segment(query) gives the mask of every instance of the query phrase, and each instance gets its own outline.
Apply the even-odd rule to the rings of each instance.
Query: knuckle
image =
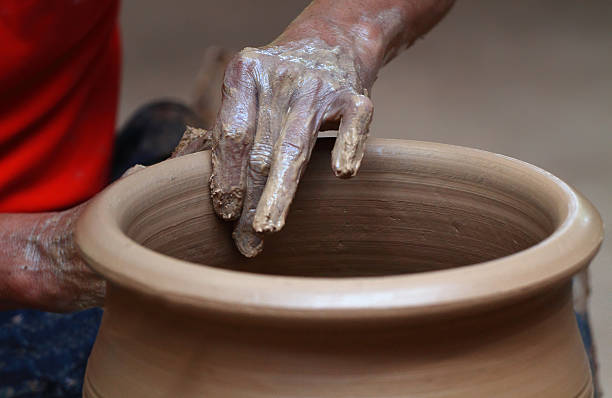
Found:
[[[356,109],[366,112],[372,112],[373,110],[373,104],[371,100],[367,96],[361,95],[357,94],[359,95],[353,95],[351,98],[351,105]]]
[[[269,145],[260,143],[254,145],[251,151],[249,159],[249,168],[255,172],[262,174],[267,174],[270,168],[271,162],[272,153],[272,149]]]
[[[323,81],[317,73],[308,72],[300,75],[300,80],[299,78],[300,85],[304,87],[305,88],[319,88],[323,86]]]
[[[328,83],[322,79],[316,74],[311,73],[301,76],[297,85],[298,91],[300,96],[305,96],[320,97],[324,96],[327,92],[331,91]]]
[[[254,63],[254,59],[245,55],[242,52],[237,54],[231,59],[226,68],[223,81],[224,92],[231,88],[242,85],[244,85],[252,80],[251,76],[255,65]]]
[[[245,47],[237,53],[235,57],[235,58],[250,59],[254,59],[257,55],[259,50],[257,48],[251,47]]]
[[[220,137],[220,141],[224,141],[228,143],[242,143],[248,140],[250,134],[246,129],[240,128],[232,128],[228,126],[224,126]]]
[[[251,170],[260,174],[264,174],[268,173],[270,166],[270,164],[267,158],[263,156],[257,155],[252,155],[250,158],[249,162],[249,166]]]
[[[246,50],[242,50],[231,58],[230,62],[228,63],[227,70],[231,71],[235,71],[237,72],[249,70],[252,64],[252,58]]]

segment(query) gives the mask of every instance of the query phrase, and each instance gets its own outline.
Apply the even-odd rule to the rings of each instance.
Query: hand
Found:
[[[311,153],[318,132],[323,125],[339,125],[338,136],[331,157],[332,170],[339,177],[352,177],[360,167],[373,110],[369,95],[379,68],[432,27],[452,4],[452,0],[427,0],[420,2],[405,0],[316,0],[270,45],[259,48],[245,48],[228,65],[224,78],[222,104],[213,129],[211,192],[214,210],[225,220],[238,219],[233,235],[238,249],[248,258],[256,255],[263,249],[263,234],[279,231],[283,226],[292,200]]]
[[[361,161],[373,109],[368,92],[357,71],[353,55],[339,47],[332,47],[320,40],[313,39],[287,43],[277,43],[261,48],[245,48],[229,63],[224,80],[222,104],[213,132],[211,192],[215,211],[227,221],[240,216],[234,235],[237,246],[244,255],[251,257],[262,251],[263,243],[260,233],[277,231],[282,228],[290,205],[322,124],[341,121],[337,140],[332,156],[332,168],[338,177],[350,177],[356,173]]]

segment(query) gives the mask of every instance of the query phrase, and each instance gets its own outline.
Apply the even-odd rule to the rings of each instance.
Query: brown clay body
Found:
[[[602,241],[602,224],[598,213],[587,200],[553,175],[526,163],[491,153],[449,145],[397,140],[370,140],[359,175],[351,180],[338,180],[329,168],[330,140],[319,140],[282,232],[267,238],[264,252],[254,259],[245,259],[232,247],[231,226],[216,217],[210,203],[208,185],[210,154],[203,152],[167,161],[120,180],[96,198],[79,221],[76,240],[88,263],[109,280],[103,322],[88,364],[83,396],[89,397],[593,397],[589,367],[572,311],[570,278],[588,265]]]

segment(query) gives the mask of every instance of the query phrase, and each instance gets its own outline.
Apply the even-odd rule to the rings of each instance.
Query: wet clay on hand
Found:
[[[210,180],[213,205],[218,214],[227,220],[239,218],[233,236],[240,251],[249,258],[262,251],[261,233],[278,231],[283,227],[289,207],[309,158],[318,132],[323,122],[342,120],[332,158],[332,167],[337,176],[346,177],[355,175],[363,156],[363,148],[372,115],[372,104],[349,56],[338,47],[330,47],[321,42],[303,42],[288,45],[270,46],[262,48],[246,48],[231,62],[227,70],[223,90],[223,104],[213,132],[213,173]]]
[[[55,312],[70,312],[103,305],[105,293],[105,280],[90,269],[82,260],[74,243],[74,226],[84,207],[81,205],[61,212],[21,214],[2,214],[0,221],[0,240],[3,244],[0,248],[2,279],[0,283],[0,309],[30,308]]]
[[[362,0],[357,8],[353,2],[315,1],[270,45],[259,48],[245,48],[229,63],[224,77],[222,103],[213,131],[211,193],[213,206],[217,214],[226,220],[238,219],[233,235],[237,247],[244,256],[253,257],[263,250],[263,234],[276,232],[283,228],[289,208],[309,159],[318,131],[324,126],[339,126],[337,140],[331,155],[331,165],[335,175],[342,178],[354,176],[360,168],[373,111],[373,105],[369,97],[372,85],[380,67],[432,27],[450,7],[452,1],[425,1],[416,6],[408,1],[396,0],[384,1]]]

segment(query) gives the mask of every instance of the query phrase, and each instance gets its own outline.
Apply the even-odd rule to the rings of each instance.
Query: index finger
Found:
[[[253,223],[253,228],[258,232],[275,232],[282,229],[291,203],[295,194],[301,176],[309,159],[320,123],[317,113],[312,111],[310,104],[306,103],[297,106],[289,112],[279,139],[275,145],[272,163],[265,188],[258,204]]]
[[[227,220],[234,219],[240,216],[246,184],[246,173],[249,154],[253,141],[256,123],[256,86],[250,72],[253,65],[239,55],[229,65],[224,79],[222,103],[213,131],[212,162],[212,171],[210,184],[213,207],[218,215]]]

